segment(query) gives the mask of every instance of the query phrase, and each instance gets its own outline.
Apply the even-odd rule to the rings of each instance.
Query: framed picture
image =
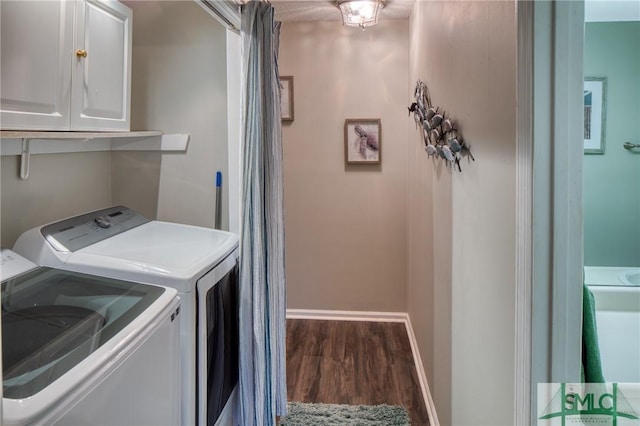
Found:
[[[281,101],[281,118],[283,122],[292,122],[294,119],[294,99],[293,76],[281,76],[280,79]]]
[[[606,90],[607,82],[606,78],[599,78],[585,77],[584,82],[584,153],[589,154],[604,154],[605,148],[606,101]]]
[[[381,164],[381,119],[346,119],[344,127],[345,160],[346,164]]]

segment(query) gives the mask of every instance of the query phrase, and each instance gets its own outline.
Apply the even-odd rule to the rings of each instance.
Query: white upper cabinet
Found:
[[[0,125],[3,129],[30,130],[128,131],[130,120],[130,91],[132,11],[117,1],[13,1],[1,0],[0,4],[1,26],[1,106]]]
[[[1,106],[0,124],[3,128],[14,129],[63,130],[69,129],[69,116],[71,73],[72,62],[69,55],[72,50],[73,39],[73,18],[74,6],[72,2],[42,2],[0,1],[0,45],[1,61],[0,84]]]
[[[76,51],[71,89],[71,128],[75,130],[129,130],[130,104],[131,42],[131,9],[115,1],[103,1],[87,0],[76,4],[76,31],[74,47]]]

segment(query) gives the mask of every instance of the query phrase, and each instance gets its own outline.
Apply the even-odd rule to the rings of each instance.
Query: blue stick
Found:
[[[215,213],[215,229],[221,229],[221,217],[222,213],[221,208],[222,208],[221,204],[222,190],[222,174],[219,170],[216,174],[216,190]]]

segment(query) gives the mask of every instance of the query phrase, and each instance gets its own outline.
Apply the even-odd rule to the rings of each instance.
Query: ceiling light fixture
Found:
[[[343,20],[343,25],[350,26],[359,27],[364,30],[367,27],[377,24],[378,20],[378,15],[384,6],[385,2],[384,0],[339,0],[337,4],[341,11]]]

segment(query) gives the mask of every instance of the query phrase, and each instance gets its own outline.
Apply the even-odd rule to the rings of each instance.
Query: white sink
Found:
[[[633,269],[631,270],[625,271],[619,274],[619,281],[626,285],[640,286],[640,269]]]

